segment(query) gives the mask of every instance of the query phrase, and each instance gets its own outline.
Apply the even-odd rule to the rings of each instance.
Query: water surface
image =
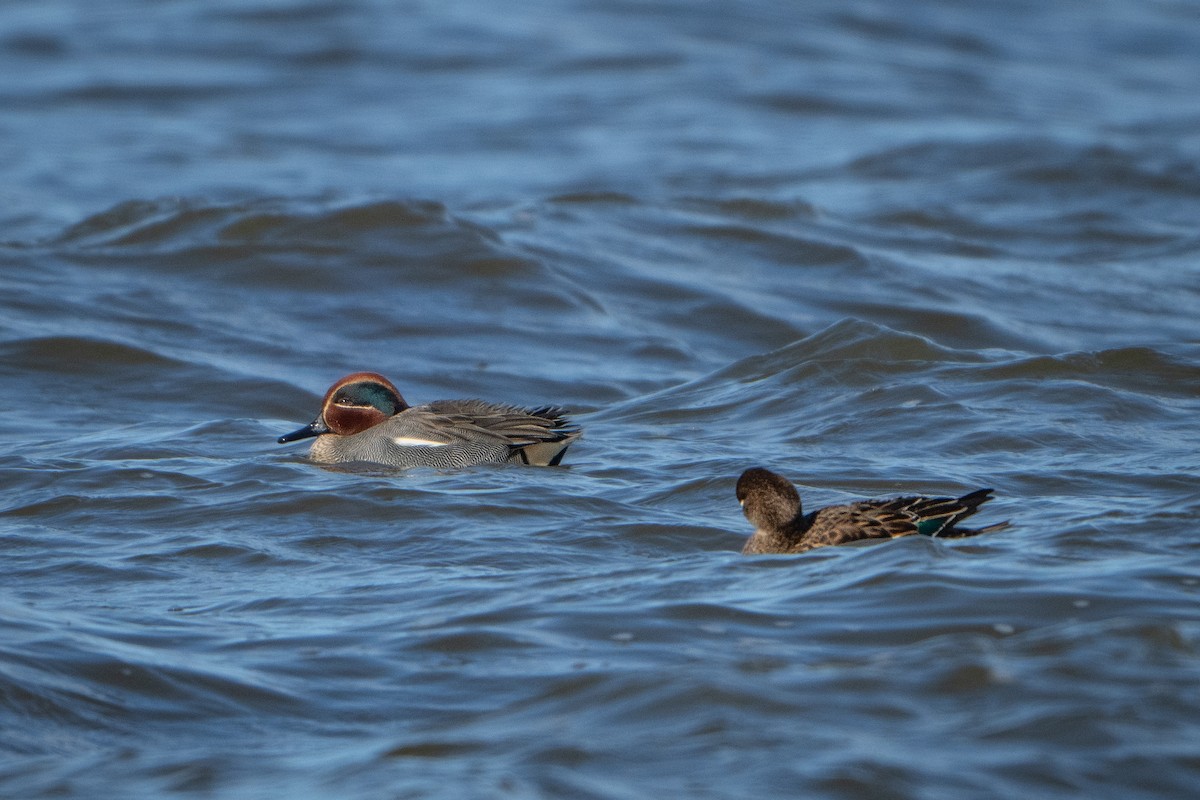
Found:
[[[359,2],[47,3],[0,9],[0,404],[0,542],[0,794],[6,797],[589,798],[798,796],[840,798],[1189,797],[1200,779],[1198,672],[1200,319],[1200,15],[1190,3],[825,3],[541,2],[512,8]],[[483,467],[454,472],[318,467],[274,438],[311,420],[330,382],[360,368],[389,374],[412,403],[453,396],[569,406],[586,431],[560,468]],[[870,495],[996,488],[980,521],[1013,520],[1005,533],[953,543],[918,538],[776,558],[738,555],[748,529],[732,493],[737,474],[758,464],[793,477],[809,507]]]

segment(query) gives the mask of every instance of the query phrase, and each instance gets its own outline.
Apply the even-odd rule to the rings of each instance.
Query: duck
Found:
[[[821,508],[808,514],[803,513],[799,493],[790,480],[765,468],[755,467],[743,471],[736,484],[736,496],[746,517],[756,528],[741,550],[744,555],[764,554],[801,553],[815,548],[865,540],[894,538],[916,534],[940,538],[962,538],[1001,530],[1009,525],[1007,521],[976,529],[959,528],[958,523],[976,513],[981,505],[993,497],[993,488],[982,488],[956,498],[916,496],[864,500]]]
[[[476,399],[442,400],[410,407],[394,384],[385,377],[375,372],[355,372],[336,381],[324,395],[321,411],[312,423],[276,439],[281,445],[315,436],[308,457],[319,463],[364,462],[404,468],[421,466],[446,469],[485,464],[512,462],[540,466],[558,466],[570,444],[583,432],[566,417],[563,409],[553,406],[526,408]]]

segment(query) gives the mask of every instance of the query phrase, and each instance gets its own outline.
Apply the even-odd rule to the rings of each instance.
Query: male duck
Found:
[[[558,465],[567,448],[582,432],[557,408],[548,406],[529,409],[472,399],[438,401],[410,407],[392,383],[377,373],[361,372],[344,377],[333,385],[324,396],[321,412],[311,424],[278,438],[280,444],[316,436],[309,457],[318,462],[370,462],[392,466],[450,468],[487,463],[515,462],[543,466]]]
[[[742,554],[798,553],[819,547],[870,539],[883,539],[918,534],[942,538],[960,538],[996,531],[1009,526],[1007,521],[979,529],[956,528],[957,523],[976,513],[981,505],[991,498],[993,489],[980,489],[958,498],[913,496],[858,501],[845,505],[825,507],[804,516],[798,492],[789,480],[764,468],[750,468],[741,475],[736,485],[736,495],[746,517],[757,528],[742,549]]]

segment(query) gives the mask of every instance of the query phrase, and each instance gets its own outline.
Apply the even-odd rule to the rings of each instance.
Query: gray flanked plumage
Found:
[[[569,445],[582,434],[563,414],[561,409],[549,406],[528,409],[474,399],[437,401],[418,406],[408,406],[396,388],[386,379],[374,373],[356,373],[340,380],[325,395],[321,413],[310,425],[279,438],[280,443],[316,436],[309,457],[322,463],[367,462],[402,467],[458,468],[477,464],[514,462],[543,466],[558,465]]]
[[[791,482],[782,476],[762,468],[752,468],[745,471],[737,481],[736,494],[745,515],[756,529],[743,548],[742,554],[799,553],[819,547],[843,544],[859,540],[882,539],[918,534],[941,538],[959,538],[997,531],[1008,526],[1008,521],[977,529],[957,528],[958,523],[976,513],[981,505],[991,499],[993,489],[980,489],[957,498],[912,496],[858,501],[850,504],[826,507],[803,515],[799,494]]]
[[[566,427],[565,421],[557,409],[549,407],[529,410],[475,399],[437,401],[403,410],[379,425],[350,436],[322,435],[313,443],[309,457],[327,463],[358,461],[409,467],[457,468],[476,464],[515,462],[540,465],[556,464],[578,432]]]

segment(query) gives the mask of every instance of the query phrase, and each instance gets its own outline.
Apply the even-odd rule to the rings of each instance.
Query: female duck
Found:
[[[913,496],[859,501],[847,505],[831,506],[803,515],[798,492],[789,480],[762,467],[745,470],[737,482],[736,495],[746,517],[757,528],[742,550],[743,554],[798,553],[818,547],[871,539],[884,539],[916,534],[942,538],[959,538],[991,532],[1007,527],[1008,523],[1004,522],[973,530],[956,527],[957,523],[976,513],[981,505],[990,499],[993,489],[980,489],[958,498]]]
[[[438,401],[410,407],[393,384],[378,373],[359,372],[340,379],[325,394],[320,415],[307,426],[278,438],[279,444],[316,436],[309,457],[318,462],[368,462],[400,467],[425,466],[447,469],[478,464],[513,462],[546,466],[559,464],[567,448],[582,432],[557,408],[548,406],[529,409],[472,399]]]

